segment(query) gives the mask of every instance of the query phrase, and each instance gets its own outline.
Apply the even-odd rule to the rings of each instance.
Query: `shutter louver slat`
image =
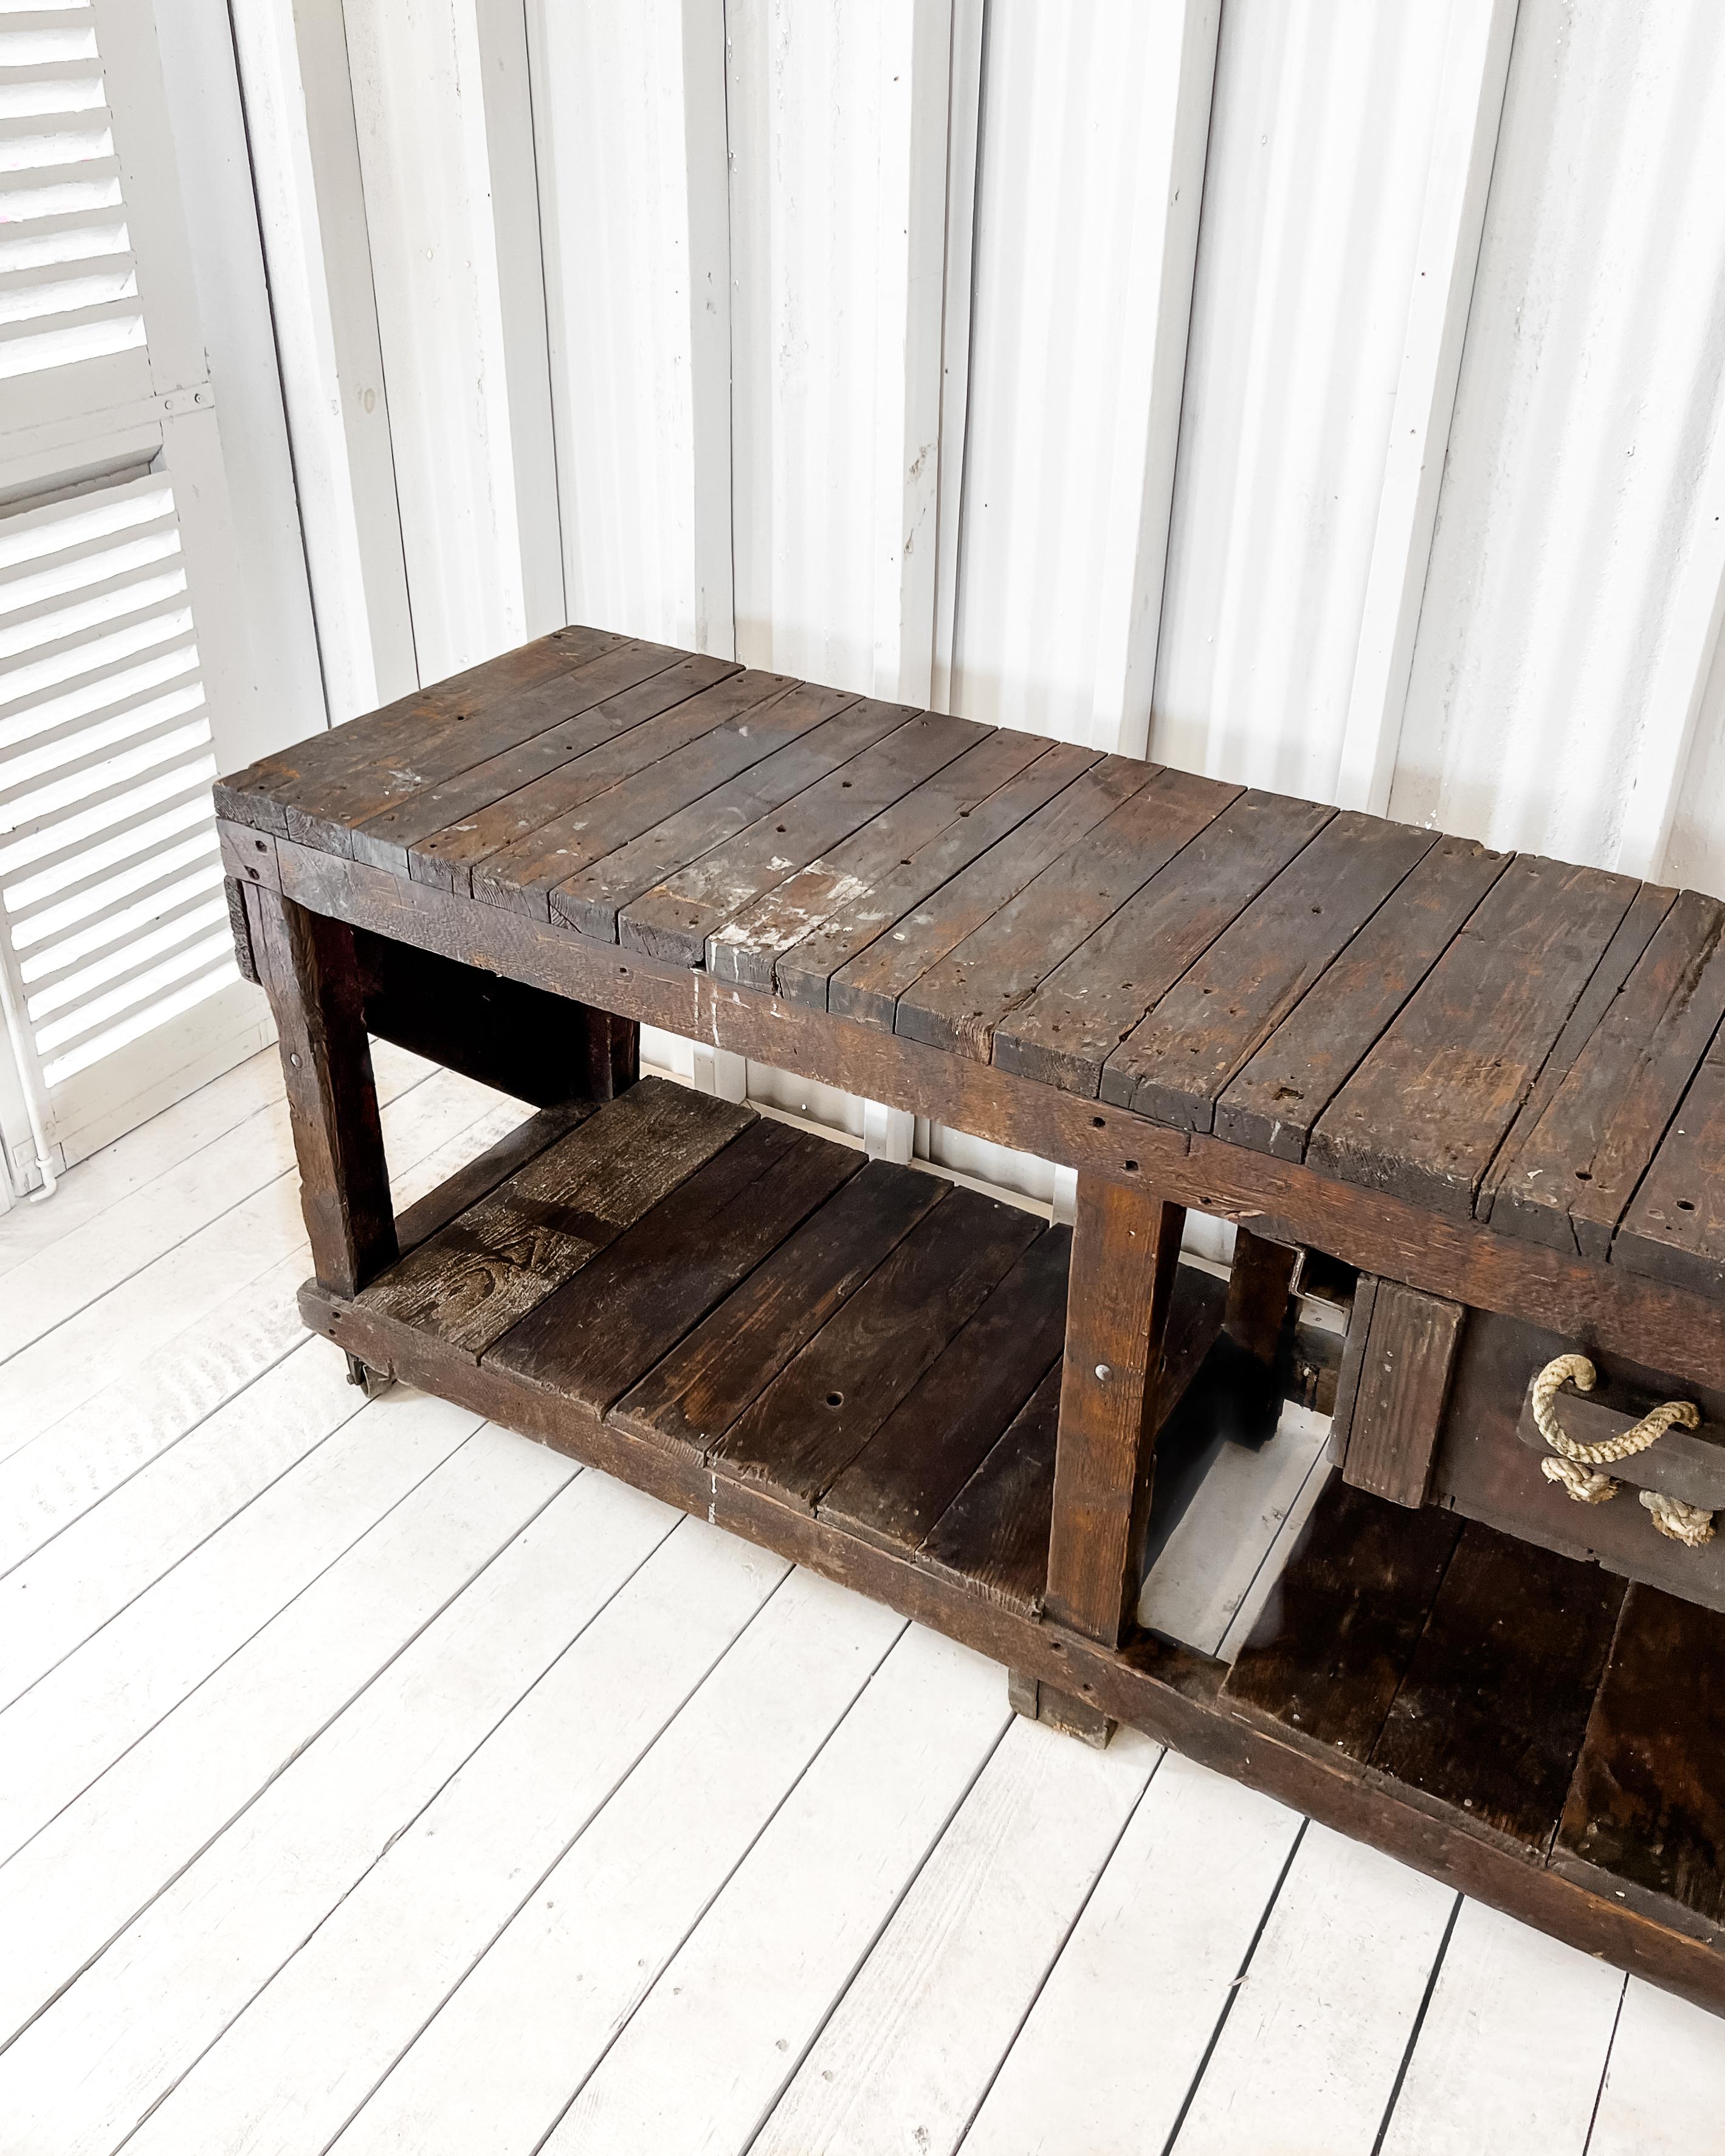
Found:
[[[208,793],[215,771],[171,489],[158,472],[121,480],[0,521],[0,903],[43,1083],[50,1089],[214,993],[235,977]]]
[[[93,26],[88,21],[9,28],[0,13],[0,380],[14,379],[145,347],[145,331],[127,227],[111,214],[121,204],[117,163]]]

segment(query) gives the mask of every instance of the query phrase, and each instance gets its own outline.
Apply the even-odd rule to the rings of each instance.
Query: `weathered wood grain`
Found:
[[[663,1448],[701,1460],[756,1398],[945,1195],[947,1186],[927,1174],[882,1162],[871,1162],[848,1183],[615,1405],[609,1418],[621,1429]]]
[[[675,807],[676,797],[644,782],[628,815],[615,822],[608,808],[603,826],[571,838],[569,871],[550,894],[550,916],[602,941],[616,942],[619,910],[774,812],[896,731],[906,716],[906,708],[869,700],[846,701],[843,708],[687,806]],[[652,819],[628,832],[639,816]]]
[[[861,889],[834,906],[815,930],[779,955],[773,973],[780,994],[819,1011],[828,1009],[830,978],[878,943],[894,938],[896,924],[906,920],[952,879],[1101,760],[1097,752],[1057,744],[1046,749],[1029,766],[924,844],[887,858],[886,867]],[[970,752],[918,793],[939,786],[978,753]]]
[[[1184,1219],[1183,1209],[1158,1197],[1080,1177],[1062,1379],[1054,1518],[1049,1557],[1047,1607],[1059,1620],[1109,1644],[1118,1644],[1133,1620],[1141,1583],[1144,1533],[1148,1522],[1156,1400],[1167,1318]]]
[[[1430,974],[1319,1121],[1307,1150],[1311,1164],[1338,1178],[1409,1199],[1439,1213],[1469,1215],[1481,1178],[1628,909],[1637,886],[1626,878],[1520,855],[1497,880]]]
[[[602,1413],[673,1349],[698,1322],[865,1165],[860,1153],[762,1116],[746,1126],[723,1149],[501,1337],[487,1353],[486,1361]]]
[[[1601,1259],[1725,1013],[1725,906],[1689,891],[1678,897],[1522,1148],[1512,1172],[1498,1189],[1491,1217],[1499,1229]]]
[[[1604,1676],[1597,1692],[1553,1848],[1553,1868],[1713,1942],[1725,1939],[1725,1620],[1654,1588],[1636,1584],[1625,1595]]]
[[[1580,1054],[1604,1017],[1677,896],[1674,891],[1644,884],[1640,887],[1481,1182],[1473,1209],[1480,1220],[1491,1219],[1497,1192],[1513,1173],[1523,1143],[1538,1125]]]
[[[1159,767],[1111,756],[1095,763],[934,893],[834,973],[829,982],[828,1009],[889,1031],[893,1029],[897,997],[910,983],[984,922],[1068,849],[1083,841],[1094,829],[1156,776]]]
[[[1054,746],[1043,737],[1004,729],[988,734],[834,849],[768,893],[729,922],[711,941],[707,961],[716,978],[771,990],[780,958],[826,924],[834,912],[852,912],[865,900],[879,911],[886,891],[901,883],[917,852],[964,819]]]
[[[1442,837],[1372,916],[1229,1084],[1217,1101],[1213,1128],[1219,1137],[1294,1161],[1303,1159],[1312,1125],[1449,945],[1511,858],[1472,841]]]
[[[1461,1522],[1435,1508],[1409,1512],[1332,1477],[1310,1517],[1274,1594],[1223,1687],[1224,1697],[1296,1728],[1308,1740],[1363,1763],[1369,1759],[1414,1654],[1461,1532]]]
[[[1435,843],[1433,834],[1354,812],[1345,812],[1329,821],[1114,1051],[1103,1067],[1100,1096],[1163,1122],[1202,1131],[1211,1128],[1216,1101],[1231,1080],[1364,923]]]
[[[906,716],[905,723],[857,758],[621,909],[618,938],[623,945],[688,966],[705,963],[707,944],[733,916],[820,854],[843,839],[982,738],[984,731],[970,721],[926,713]]]
[[[940,1202],[761,1394],[707,1456],[717,1472],[762,1481],[781,1500],[813,1507],[1044,1230],[1037,1216],[971,1191],[951,1187]]]
[[[643,726],[612,750],[585,757],[559,788],[563,798],[552,813],[542,815],[550,788],[535,803],[523,800],[516,832],[507,832],[502,813],[514,805],[506,801],[477,821],[469,835],[447,834],[436,842],[449,859],[460,849],[471,861],[470,884],[475,897],[548,917],[547,891],[582,868],[803,738],[857,701],[836,692],[786,683],[782,677],[749,674],[732,676],[697,699]]]
[[[732,663],[703,655],[686,660],[367,819],[353,831],[352,856],[447,888],[467,890],[470,865],[572,804],[704,729],[790,686],[783,677],[742,673]]]
[[[1725,1035],[1716,1042],[1680,1105],[1611,1247],[1612,1265],[1717,1297],[1725,1291]]]
[[[1610,1645],[1625,1588],[1613,1576],[1471,1522],[1465,1527],[1372,1757],[1372,1766],[1415,1789],[1461,1809],[1532,1856],[1543,1856],[1557,1825]]]
[[[1024,1617],[1040,1617],[1044,1605],[1055,1481],[1056,1430],[1060,1415],[1060,1373],[1053,1368],[948,1506],[916,1553],[916,1563],[937,1577]]]
[[[476,1358],[753,1120],[753,1111],[697,1095],[663,1081],[647,1080],[625,1091],[603,1114],[586,1122],[374,1281],[361,1299],[378,1317],[428,1333]]]
[[[898,1034],[988,1061],[996,1026],[1077,946],[1231,804],[1240,790],[1173,770],[1161,772],[1072,849],[1049,865],[1031,883],[900,993],[894,1026]]]
[[[275,1018],[300,1183],[301,1201],[316,1279],[332,1291],[351,1296],[395,1258],[397,1248],[393,1205],[369,1045],[363,1020],[363,989],[351,927],[250,884],[244,893],[251,942]]]
[[[1347,1482],[1404,1507],[1419,1507],[1425,1500],[1456,1364],[1466,1312],[1461,1306],[1389,1281],[1375,1282],[1368,1329],[1351,1399],[1341,1471]]]
[[[820,1515],[852,1533],[905,1550],[917,1547],[1056,1362],[1061,1353],[1071,1238],[1070,1229],[1055,1228],[1040,1235],[819,1500]]]
[[[1103,1065],[1137,1024],[1219,936],[1330,819],[1332,810],[1247,791],[1050,975],[1039,988],[995,1029],[993,1055],[997,1067],[1088,1097],[1097,1096]]]
[[[680,661],[685,654],[664,646],[622,640],[579,629],[552,636],[360,720],[336,727],[227,783],[219,813],[262,824],[279,834],[348,855],[352,827],[427,786],[444,779]]]

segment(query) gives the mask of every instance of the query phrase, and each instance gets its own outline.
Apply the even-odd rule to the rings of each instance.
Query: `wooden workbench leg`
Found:
[[[1184,1209],[1128,1186],[1081,1175],[1074,1227],[1045,1604],[1050,1617],[1111,1647],[1120,1644],[1135,1620],[1149,1512],[1155,1399],[1166,1322],[1184,1220]],[[1092,1705],[1040,1686],[1039,1717],[1104,1743],[1110,1727]]]
[[[1217,1363],[1212,1367],[1224,1395],[1223,1429],[1235,1441],[1256,1446],[1273,1435],[1280,1419],[1282,1396],[1278,1361],[1298,1250],[1259,1237],[1243,1227],[1238,1229]]]
[[[588,1005],[585,1010],[588,1052],[587,1085],[589,1097],[602,1101],[614,1098],[635,1083],[639,1078],[639,1027],[638,1022]]]
[[[396,1257],[398,1244],[367,1035],[362,1020],[362,994],[351,928],[258,886],[246,885],[244,895],[253,952],[277,1025],[314,1271],[321,1286],[351,1297]]]

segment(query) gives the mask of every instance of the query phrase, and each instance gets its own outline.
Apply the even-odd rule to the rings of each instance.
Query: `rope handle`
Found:
[[[1588,1446],[1570,1438],[1557,1419],[1553,1403],[1564,1383],[1572,1383],[1580,1393],[1591,1391],[1596,1381],[1596,1368],[1586,1357],[1571,1353],[1555,1358],[1532,1380],[1531,1403],[1536,1425],[1557,1456],[1543,1459],[1541,1470],[1547,1479],[1562,1485],[1574,1501],[1594,1505],[1614,1499],[1620,1486],[1611,1478],[1594,1470],[1648,1450],[1672,1426],[1696,1429],[1702,1419],[1693,1402],[1669,1402],[1658,1406],[1616,1437]],[[1660,1534],[1696,1548],[1711,1540],[1714,1533],[1712,1512],[1644,1489],[1639,1497]]]
[[[1597,1375],[1594,1364],[1584,1355],[1571,1353],[1553,1359],[1533,1379],[1531,1407],[1538,1429],[1555,1452],[1578,1464],[1594,1468],[1648,1450],[1672,1425],[1697,1429],[1702,1419],[1698,1409],[1691,1402],[1668,1402],[1654,1409],[1630,1428],[1613,1438],[1592,1445],[1583,1445],[1569,1438],[1556,1419],[1553,1402],[1565,1381],[1572,1382],[1582,1394],[1593,1390]]]

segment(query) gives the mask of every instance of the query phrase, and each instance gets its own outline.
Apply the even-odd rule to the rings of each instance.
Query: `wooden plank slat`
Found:
[[[1430,971],[1511,859],[1470,840],[1445,837],[1415,865],[1226,1087],[1217,1102],[1214,1126],[1217,1137],[1292,1161],[1303,1159],[1312,1125]]]
[[[301,786],[314,787],[324,778],[349,777],[379,760],[403,756],[436,727],[444,735],[454,713],[477,702],[487,708],[563,680],[608,655],[638,648],[632,639],[574,624],[498,659],[490,659],[429,688],[418,690],[363,718],[326,729],[217,782],[218,815],[287,836],[285,803]],[[670,665],[680,654],[666,649],[662,664]]]
[[[874,942],[830,977],[828,1009],[891,1032],[894,1025],[896,999],[902,990],[989,918],[1070,847],[1076,844],[1158,775],[1160,767],[1108,756],[1090,767]]]
[[[968,721],[927,713],[908,716],[905,723],[855,759],[629,904],[619,915],[619,942],[669,962],[695,967],[705,964],[708,940],[739,911],[850,834],[983,737],[983,729]]]
[[[1584,1049],[1604,1017],[1676,897],[1675,891],[1644,884],[1640,886],[1485,1174],[1475,1201],[1475,1217],[1482,1221],[1491,1220],[1497,1192],[1514,1172],[1522,1144],[1535,1129]]]
[[[615,942],[620,909],[781,807],[896,731],[905,721],[906,708],[870,700],[847,700],[841,709],[685,806],[681,785],[659,789],[645,774],[627,803],[610,803],[603,823],[571,842],[571,869],[550,893],[550,916],[599,940]]]
[[[948,1187],[927,1173],[881,1162],[870,1162],[614,1407],[608,1419],[630,1435],[701,1459],[759,1394],[942,1199]]]
[[[1071,1235],[1067,1228],[1055,1228],[1039,1236],[908,1395],[895,1409],[819,1501],[819,1515],[843,1529],[886,1546],[916,1548],[1059,1359],[1061,1350]]]
[[[538,1110],[398,1213],[395,1224],[401,1251],[410,1250],[445,1226],[501,1184],[594,1112],[598,1103],[581,1099]]]
[[[1435,842],[1435,835],[1353,811],[1334,816],[1109,1056],[1102,1070],[1100,1097],[1176,1127],[1209,1131],[1217,1100],[1236,1074]]]
[[[766,1485],[776,1498],[811,1509],[1045,1230],[1036,1215],[959,1187],[951,1188],[862,1286],[764,1389],[708,1455],[708,1465],[724,1474]]]
[[[1552,1867],[1706,1938],[1718,1939],[1725,1928],[1725,1616],[1639,1584],[1627,1592],[1604,1677],[1596,1696],[1553,1848]]]
[[[789,687],[783,677],[742,673],[729,661],[698,654],[663,671],[367,819],[353,832],[352,857],[447,889],[468,890],[470,864],[645,762],[668,752],[702,729]]]
[[[860,1153],[762,1116],[743,1129],[727,1146],[500,1339],[485,1355],[485,1363],[603,1413],[865,1163]]]
[[[886,868],[833,906],[816,929],[778,957],[774,985],[788,999],[820,1010],[828,1008],[829,979],[882,938],[988,850],[1101,760],[1095,751],[1058,744],[1045,751],[1031,765],[925,844],[888,860]],[[953,773],[977,752],[970,752],[948,771]],[[927,785],[938,788],[949,774],[942,773]],[[1004,731],[998,739],[1013,738]]]
[[[660,644],[615,641],[572,669],[553,637],[362,721],[352,721],[265,763],[266,829],[348,857],[352,827],[426,787],[449,778],[679,663],[685,655]],[[248,798],[236,787],[233,803],[244,819]],[[255,784],[249,790],[254,807],[263,793]]]
[[[1310,1741],[1363,1763],[1369,1759],[1412,1659],[1461,1530],[1460,1520],[1435,1507],[1409,1512],[1334,1478],[1316,1505],[1280,1583],[1223,1686],[1223,1697],[1296,1729]]]
[[[957,824],[972,819],[975,810],[1054,747],[1045,738],[1004,729],[988,735],[823,857],[817,859],[727,923],[711,941],[708,962],[716,978],[772,990],[781,957],[824,926],[834,912],[850,911],[866,900],[873,910],[878,931],[886,891],[902,884],[918,852]]]
[[[996,1029],[992,1055],[995,1067],[1091,1098],[1097,1094],[1103,1065],[1134,1027],[1255,896],[1307,844],[1334,812],[1249,790],[1067,958]]]
[[[895,1024],[896,1033],[986,1062],[990,1057],[994,1029],[1067,955],[1237,799],[1240,789],[1177,771],[1163,771],[899,994]]]
[[[1142,1580],[1142,1560],[1151,1499],[1151,1455],[1163,1340],[1184,1219],[1183,1209],[1146,1192],[1080,1176],[1063,1367],[1054,1516],[1049,1554],[1047,1608],[1058,1620],[1106,1644],[1118,1644],[1133,1620]]]
[[[1490,1219],[1498,1229],[1601,1259],[1725,1013],[1725,905],[1686,891],[1676,901],[1522,1147],[1512,1173],[1498,1189]]]
[[[1412,1200],[1440,1213],[1470,1216],[1480,1181],[1628,909],[1637,886],[1624,877],[1520,855],[1499,878],[1451,946],[1317,1124],[1308,1150],[1308,1162],[1327,1175]]]
[[[1048,1374],[932,1529],[917,1554],[917,1562],[937,1576],[1028,1618],[1040,1615],[1044,1602],[1055,1476],[1056,1435],[1060,1413],[1060,1373],[1057,1365]]]
[[[1601,1570],[1534,1548],[1474,1522],[1465,1527],[1371,1759],[1373,1767],[1470,1815],[1471,1823],[1496,1830],[1520,1848],[1543,1857],[1558,1824],[1624,1597],[1625,1584]]]
[[[308,911],[269,889],[249,884],[243,888],[251,939],[275,1019],[300,1178],[301,1202],[316,1279],[328,1290],[350,1296],[397,1256],[394,1216],[370,1049],[363,1022],[363,987],[355,952],[355,932],[345,923]]]
[[[1417,1507],[1425,1503],[1467,1315],[1462,1306],[1388,1280],[1377,1282],[1348,1420],[1341,1471],[1348,1482],[1404,1507]]]
[[[634,736],[603,757],[598,752],[567,775],[557,773],[561,797],[554,813],[541,814],[552,796],[548,786],[534,805],[510,821],[507,801],[480,819],[460,844],[471,860],[470,886],[475,898],[547,918],[549,890],[594,860],[810,734],[858,700],[835,691],[783,684],[781,678],[745,675],[723,683],[691,704],[639,730],[654,754],[634,753]],[[435,842],[449,859],[457,851],[458,834],[444,834]],[[750,694],[762,679],[779,684],[764,697]]]
[[[1720,1035],[1687,1091],[1612,1245],[1613,1265],[1716,1297],[1725,1291],[1725,1034]]]
[[[476,1358],[752,1121],[753,1111],[660,1080],[645,1080],[629,1091],[377,1280],[361,1299],[367,1312],[432,1336]]]

